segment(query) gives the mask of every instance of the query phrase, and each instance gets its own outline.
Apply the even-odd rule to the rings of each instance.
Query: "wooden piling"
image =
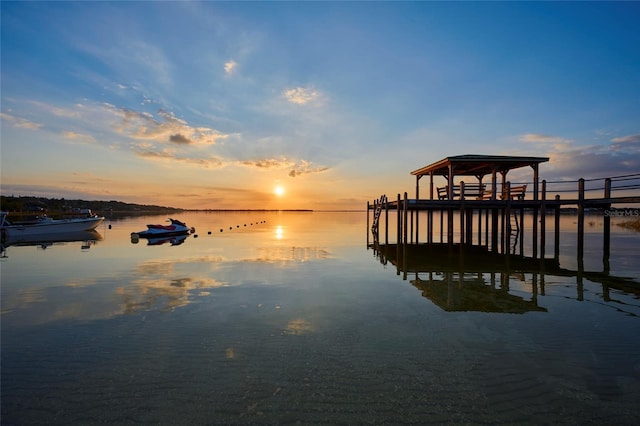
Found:
[[[502,237],[501,241],[502,247],[501,253],[508,254],[510,250],[511,226],[511,195],[510,197],[511,189],[510,182],[506,182],[506,190],[505,188],[506,200],[505,207],[502,211]]]
[[[459,241],[461,248],[465,243],[465,216],[464,205],[465,197],[464,193],[465,187],[465,183],[461,181],[460,186],[460,197],[459,220]]]
[[[403,241],[406,244],[408,241],[408,213],[409,209],[408,202],[408,196],[407,192],[404,193],[403,208],[403,223],[405,224],[404,228],[404,232]]]
[[[385,197],[385,244],[388,244],[389,220],[389,202],[386,196]]]
[[[556,203],[554,211],[554,258],[557,259],[559,258],[559,249],[560,241],[559,243],[560,227],[560,195],[556,194],[555,199]]]
[[[604,194],[604,198],[607,202],[603,213],[604,217],[603,242],[603,264],[605,273],[608,273],[610,268],[609,260],[610,256],[610,212],[611,204],[609,201],[611,197],[611,179],[606,177],[605,181]]]
[[[371,210],[370,208],[370,204],[368,200],[367,203],[367,218],[366,223],[367,241],[367,246],[369,246],[369,235],[370,235],[369,231],[371,228],[370,229],[369,212]],[[375,209],[374,210],[375,212]]]
[[[545,258],[546,229],[546,180],[543,180],[542,183],[540,217],[541,215],[540,230],[540,258],[543,259]]]
[[[577,253],[578,259],[582,259],[584,251],[584,216],[585,184],[585,180],[581,177],[578,182],[578,220]]]

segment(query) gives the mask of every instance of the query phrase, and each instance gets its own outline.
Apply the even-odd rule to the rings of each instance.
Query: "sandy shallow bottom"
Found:
[[[387,299],[385,303],[364,299],[362,305],[339,306],[320,299],[310,303],[257,289],[226,289],[218,296],[169,314],[155,312],[85,325],[57,324],[8,339],[9,351],[3,351],[3,424],[136,424],[198,424],[279,423],[330,424],[379,423],[482,424],[486,423],[633,424],[640,414],[640,358],[632,359],[638,344],[619,342],[615,349],[606,347],[608,335],[586,344],[587,330],[578,335],[572,328],[558,327],[553,335],[543,329],[554,326],[542,317],[535,323],[522,316],[506,316],[504,328],[492,317],[477,312],[450,316],[424,307],[419,299]]]

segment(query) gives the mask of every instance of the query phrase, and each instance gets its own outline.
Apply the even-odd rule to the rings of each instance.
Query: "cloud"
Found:
[[[68,108],[60,107],[53,105],[37,101],[31,101],[30,103],[39,108],[46,111],[55,116],[64,118],[68,118],[77,119],[81,117],[82,111],[85,105],[81,104],[76,104],[72,106],[75,108]]]
[[[165,52],[166,46],[150,44],[145,37],[140,37],[131,33],[125,34],[121,31],[109,38],[108,45],[100,45],[100,43],[91,42],[84,38],[78,38],[74,40],[75,48],[100,61],[110,68],[114,74],[125,75],[144,75],[148,81],[155,81],[162,85],[169,86],[173,84],[172,75],[173,66],[169,55]]]
[[[330,168],[325,166],[316,167],[312,167],[310,162],[301,159],[300,163],[296,164],[292,170],[290,171],[288,175],[293,178],[301,175],[315,173],[319,173],[325,171]]]
[[[284,98],[289,102],[299,105],[304,105],[319,100],[321,94],[316,90],[309,87],[297,87],[284,90],[283,93]]]
[[[567,144],[574,142],[570,139],[564,138],[563,137],[546,135],[533,133],[525,134],[519,137],[520,141],[531,143],[557,144]]]
[[[38,123],[35,123],[26,119],[17,117],[6,113],[0,113],[0,117],[2,120],[7,122],[13,126],[32,130],[36,130],[40,129],[43,125]]]
[[[224,66],[225,73],[228,75],[232,75],[235,71],[238,66],[238,63],[233,60],[229,60],[231,61],[226,62]]]
[[[188,124],[185,120],[177,118],[173,113],[161,109],[158,111],[158,115],[162,117],[168,122],[186,126]]]
[[[176,159],[175,155],[169,152],[165,151],[144,151],[134,150],[135,154],[139,156],[144,158],[157,159]]]
[[[285,158],[278,159],[272,158],[264,158],[266,159],[252,160],[245,160],[240,163],[245,166],[253,167],[261,169],[265,169],[280,168],[290,167],[295,163]]]
[[[264,158],[266,159],[250,160],[245,160],[240,162],[241,165],[260,169],[274,169],[291,168],[288,174],[291,178],[307,174],[317,173],[325,171],[330,168],[326,166],[312,166],[311,162],[304,160],[299,160],[297,163],[287,158]]]
[[[545,179],[567,179],[574,180],[581,177],[590,178],[611,177],[636,173],[640,170],[640,134],[635,134],[611,138],[608,144],[602,145],[580,145],[568,139],[550,136],[545,136],[541,138],[535,138],[542,135],[531,134],[529,138],[520,138],[528,142],[536,140],[550,143],[544,154],[549,156],[550,160],[548,166],[542,166],[549,169],[544,173]]]
[[[205,168],[219,168],[235,165],[263,170],[291,169],[287,174],[292,177],[325,171],[329,167],[319,166],[313,166],[308,160],[266,156],[250,159],[239,160],[237,156],[220,156],[202,155],[202,152],[192,151],[199,146],[215,146],[219,140],[226,139],[232,136],[207,127],[194,127],[184,120],[165,110],[159,110],[156,115],[145,112],[116,107],[112,105],[104,105],[119,118],[116,128],[119,133],[127,136],[134,140],[134,153],[138,156],[148,160],[198,166]]]
[[[617,143],[628,143],[626,142],[633,143],[640,143],[640,134],[632,134],[634,135],[629,135],[621,137],[619,137],[611,139],[612,142]]]
[[[640,168],[640,151],[634,154],[622,156],[616,155],[612,155],[610,151],[591,151],[587,149],[580,148],[563,152],[554,152],[549,154],[551,168],[550,173],[546,174],[551,179],[558,179],[558,178],[575,180],[581,177],[586,179],[593,178],[611,177],[637,173]]]
[[[229,136],[214,129],[203,127],[192,127],[184,120],[176,117],[173,113],[160,109],[157,114],[158,118],[149,113],[143,112],[139,112],[106,104],[104,106],[120,117],[120,122],[115,125],[116,131],[135,140],[150,140],[160,142],[169,142],[178,144],[201,145],[211,145],[215,144],[220,140],[227,138]]]
[[[194,165],[205,168],[220,168],[229,163],[219,158],[213,157],[206,157],[202,158],[181,156],[168,150],[157,151],[143,150],[137,149],[133,152],[138,156],[146,159],[164,162],[169,162],[173,164],[177,163]]]
[[[611,150],[622,153],[629,152],[637,152],[640,147],[640,134],[634,134],[625,136],[618,137],[611,139]]]
[[[192,168],[217,169],[228,167],[242,167],[262,171],[275,171],[293,177],[326,171],[330,167],[314,165],[298,148],[296,156],[283,155],[291,149],[283,141],[272,143],[281,139],[279,135],[268,138],[247,138],[239,134],[226,134],[208,126],[195,126],[167,109],[160,109],[153,112],[122,107],[109,103],[81,104],[65,107],[30,101],[39,111],[49,113],[42,118],[46,124],[48,116],[65,117],[64,121],[57,120],[53,136],[68,143],[104,145],[112,149],[123,149],[140,159],[160,164]],[[36,130],[41,127],[50,128],[50,124],[41,125],[17,117],[12,113],[2,112],[3,125],[7,123]],[[291,99],[305,99],[307,103],[319,96],[316,91],[299,88],[290,93]],[[307,154],[317,155],[317,150],[309,150],[305,143]]]
[[[63,131],[63,136],[67,139],[72,141],[75,143],[95,143],[96,141],[94,137],[93,136],[72,131],[65,131],[64,133]]]
[[[193,142],[190,139],[186,137],[181,134],[174,134],[176,135],[171,135],[169,139],[170,141],[171,142],[179,144],[189,144]]]

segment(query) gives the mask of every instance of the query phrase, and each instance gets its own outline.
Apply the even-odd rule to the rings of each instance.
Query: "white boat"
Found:
[[[95,230],[101,222],[106,218],[92,214],[85,217],[74,218],[66,219],[53,219],[43,215],[32,221],[12,222],[7,221],[7,212],[2,212],[0,215],[0,227],[3,237],[8,238],[15,239],[53,234],[68,233]]]
[[[151,224],[147,225],[147,230],[132,233],[130,237],[135,238],[139,237],[143,238],[155,238],[172,236],[185,235],[195,232],[195,228],[190,228],[184,223],[175,219],[169,218],[170,225]]]

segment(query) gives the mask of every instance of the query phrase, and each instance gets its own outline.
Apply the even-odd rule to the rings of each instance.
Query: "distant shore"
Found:
[[[168,206],[163,206],[128,203],[117,201],[84,200],[76,199],[58,199],[30,196],[4,196],[0,197],[0,209],[16,216],[30,216],[42,214],[53,216],[73,215],[74,211],[88,209],[95,213],[103,215],[160,214],[171,214],[191,211],[214,212],[275,212],[279,211],[300,212],[312,212],[312,209],[187,209]]]

